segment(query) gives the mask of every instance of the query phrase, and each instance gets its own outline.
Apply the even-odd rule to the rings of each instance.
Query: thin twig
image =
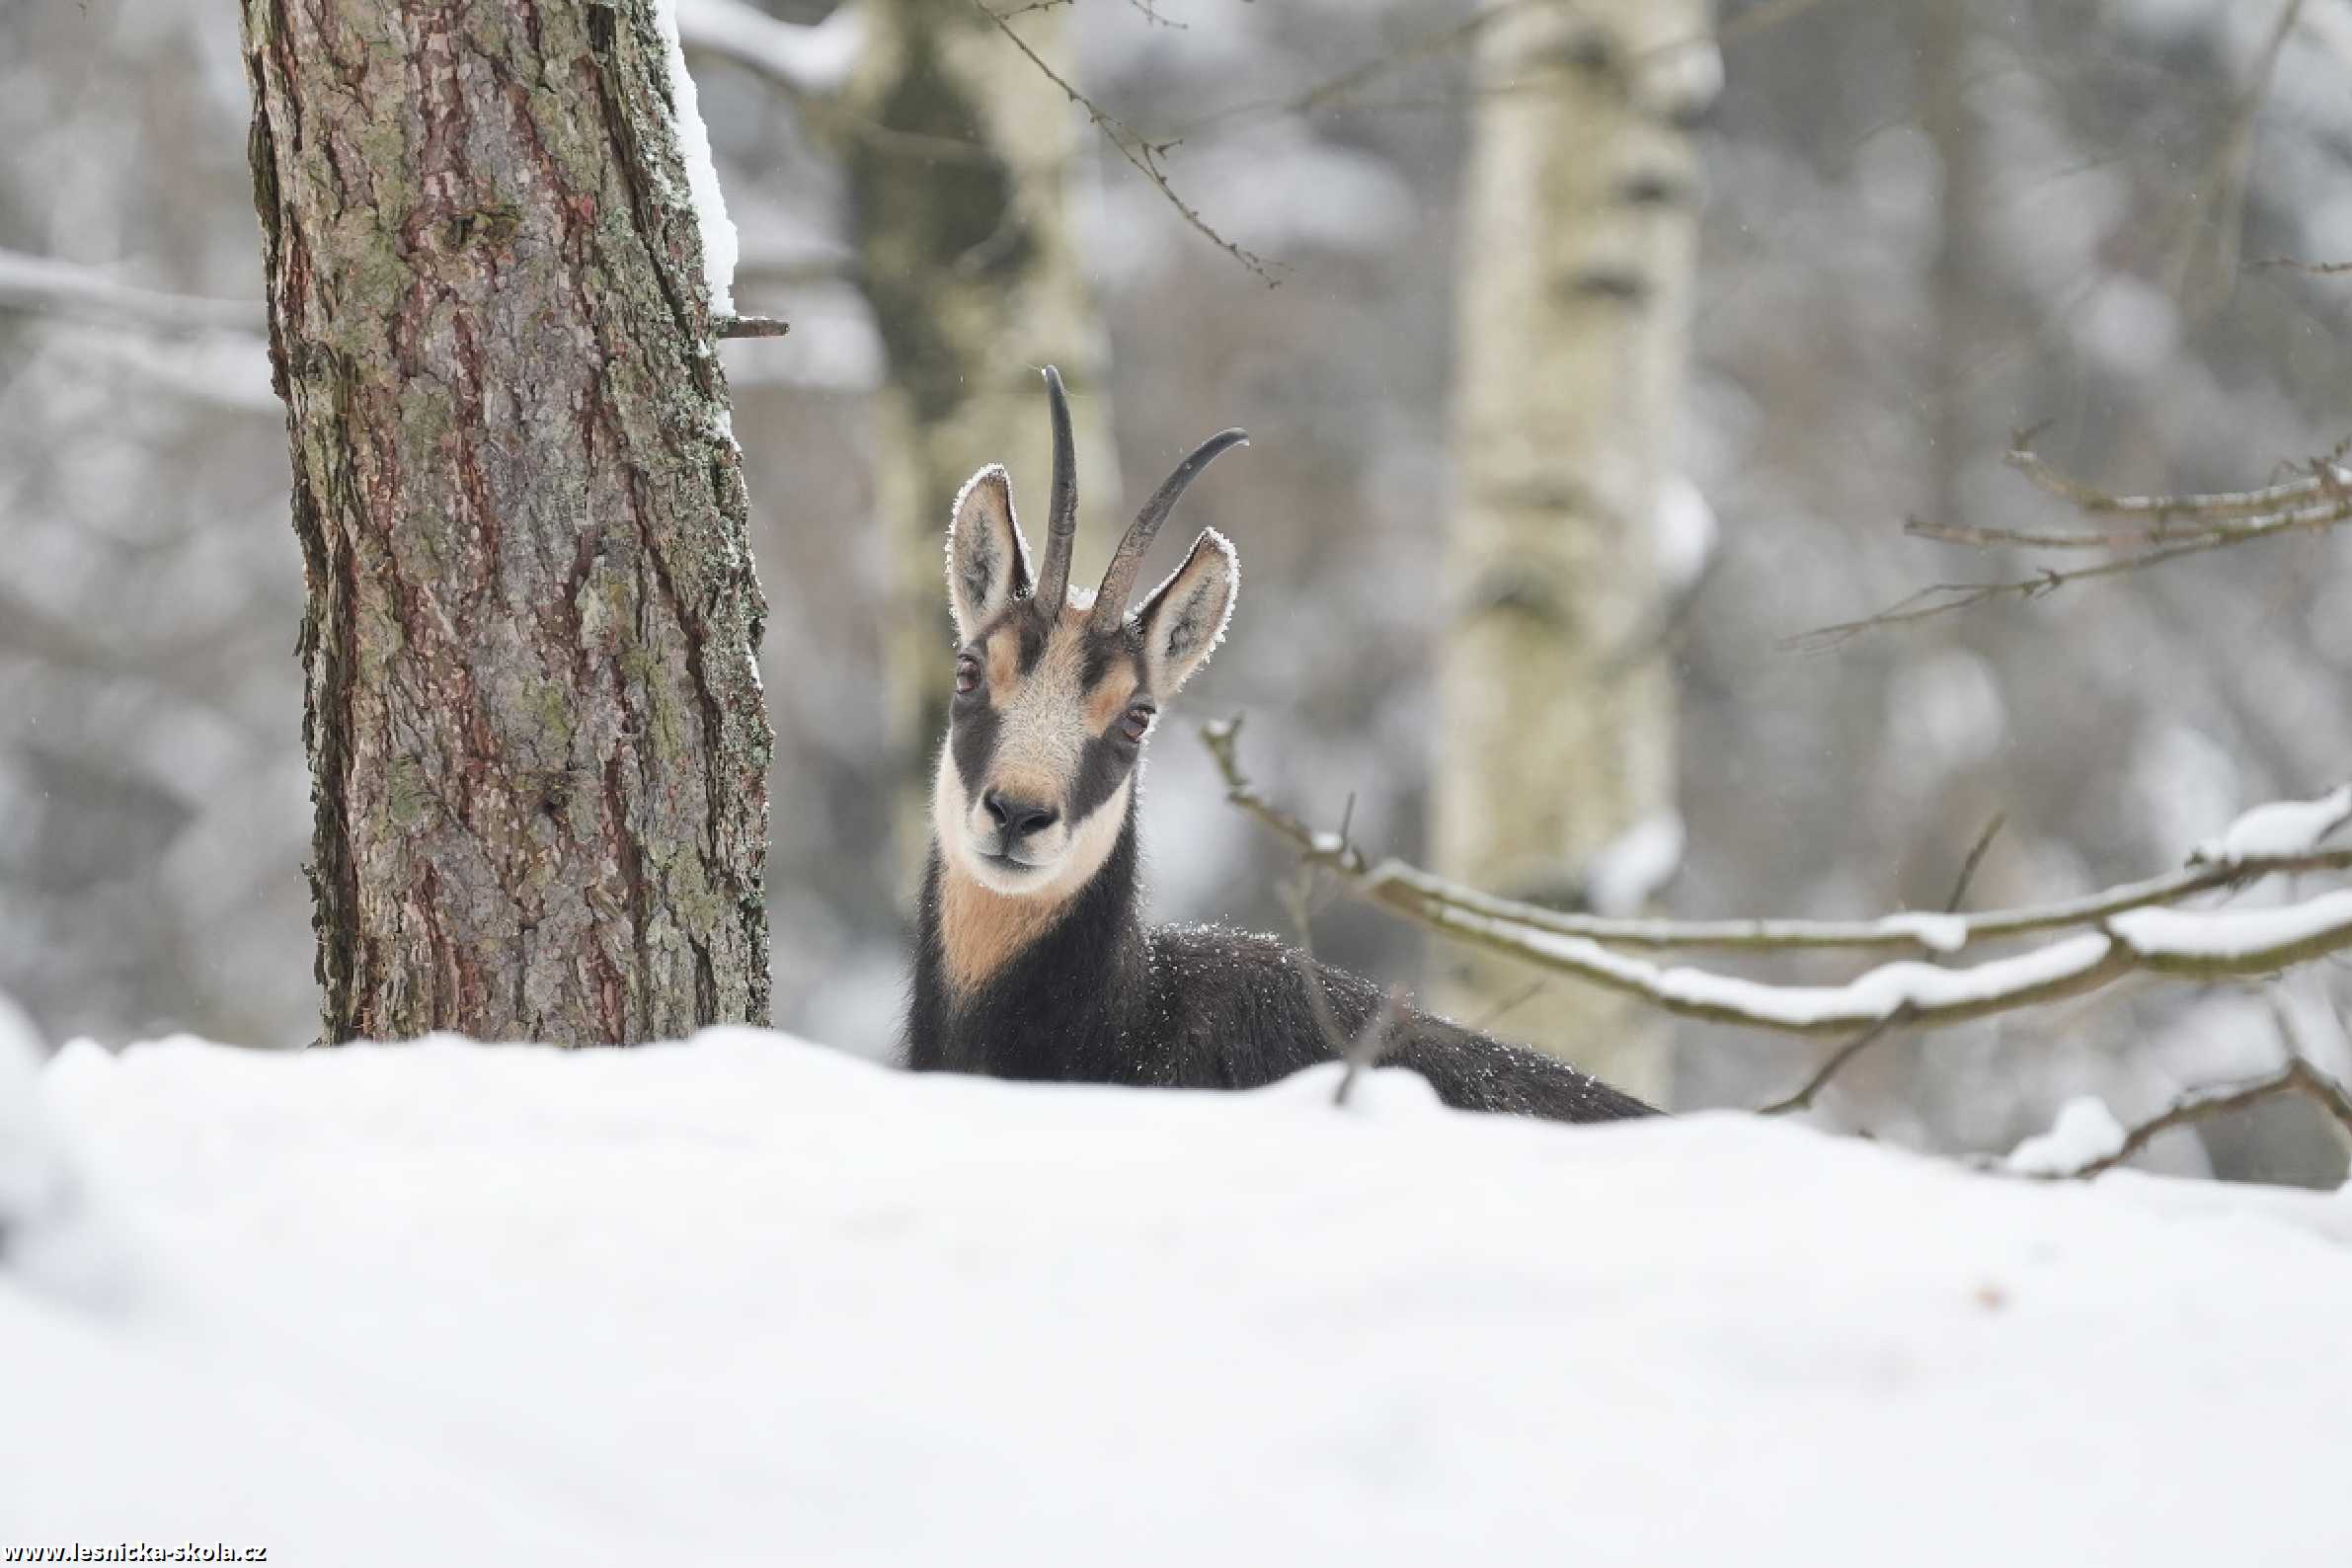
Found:
[[[1334,1096],[1334,1105],[1344,1108],[1360,1073],[1375,1067],[1389,1049],[1396,1027],[1406,1014],[1409,996],[1401,985],[1391,985],[1379,1009],[1341,1054],[1345,1066]]]
[[[2006,812],[1997,812],[1986,823],[1965,855],[1944,908],[1945,914],[1956,914],[1962,909],[1977,874],[1992,845],[2006,824]]]
[[[1796,1092],[1759,1108],[1759,1114],[1775,1115],[1809,1108],[1823,1089],[1842,1069],[1900,1024],[1908,1021],[1912,1011],[1906,1004],[1881,1019],[1830,1056]],[[1960,910],[1984,857],[2006,822],[2005,812],[1991,819],[1974,841],[1962,863],[1945,905],[1946,914]]]
[[[2239,528],[2213,531],[2176,544],[2147,550],[2092,566],[2063,571],[2045,568],[2035,577],[2004,582],[1934,585],[1870,617],[1818,628],[1782,640],[1778,646],[1786,652],[1817,653],[1834,649],[1866,632],[1893,626],[1915,624],[2002,598],[2034,600],[2074,584],[2149,569],[2235,544],[2334,526],[2352,519],[2352,503],[2338,502],[2274,515]]]
[[[1514,995],[1493,1006],[1467,1025],[1471,1032],[1483,1034],[1488,1032],[1506,1016],[1550,987],[1549,979],[1538,979]]]
[[[1277,893],[1291,914],[1298,937],[1297,957],[1303,969],[1302,981],[1319,1034],[1334,1056],[1345,1058],[1354,1047],[1333,1014],[1313,953],[1314,892],[1318,866],[1309,860],[1302,863],[1295,878],[1285,881]],[[1345,818],[1339,837],[1343,850],[1346,844]],[[1354,795],[1350,795],[1348,811],[1352,816]]]
[[[1810,1108],[1818,1095],[1839,1072],[1880,1040],[1910,1019],[1909,1007],[1898,1007],[1833,1053],[1799,1088],[1786,1096],[1758,1107],[1757,1115],[1779,1115]]]
[[[1223,236],[1207,222],[1200,212],[1177,193],[1160,164],[1160,158],[1177,143],[1174,139],[1158,142],[1145,138],[1117,117],[1104,110],[1047,62],[1006,20],[979,0],[969,1],[988,21],[1100,130],[1126,161],[1153,185],[1191,227],[1221,249],[1272,287],[1280,282],[1269,260]]]
[[[1232,122],[1292,117],[1338,106],[1368,85],[1421,60],[1446,54],[1462,46],[1502,17],[1547,0],[1500,0],[1466,18],[1411,39],[1400,47],[1328,78],[1296,94],[1278,99],[1251,101],[1227,106],[1186,123],[1178,134],[1188,139],[1209,129],[1228,127]]]
[[[2297,468],[2293,479],[2244,491],[2210,494],[2125,496],[2106,493],[2057,472],[2031,448],[2028,435],[2019,434],[2004,460],[2037,487],[2088,515],[2131,517],[2146,525],[2127,532],[2040,532],[2018,529],[1962,527],[1912,519],[1905,527],[1913,535],[1968,545],[2057,549],[2104,548],[2133,552],[2093,565],[2064,570],[2046,567],[2032,577],[2009,581],[1934,585],[1872,616],[1819,628],[1781,640],[1781,650],[1811,654],[1832,649],[1871,630],[1920,623],[2000,598],[2036,599],[2072,584],[2144,570],[2232,545],[2333,527],[2352,519],[2352,472],[2342,462],[2344,448]]]
[[[2005,825],[2006,813],[1997,813],[1986,824],[1965,857],[1945,906],[1946,914],[1958,913],[1964,903],[1979,868],[1995,840]]]

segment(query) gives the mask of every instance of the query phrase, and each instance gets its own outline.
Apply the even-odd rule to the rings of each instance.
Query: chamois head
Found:
[[[948,586],[958,639],[949,729],[935,783],[932,819],[941,853],[952,866],[998,895],[1061,898],[1091,878],[1116,844],[1129,807],[1136,767],[1158,709],[1208,658],[1223,632],[1237,588],[1237,566],[1230,544],[1215,530],[1204,530],[1176,571],[1132,611],[1126,607],[1141,562],[1177,499],[1211,460],[1247,438],[1241,430],[1222,431],[1189,455],[1137,513],[1094,593],[1069,587],[1076,502],[1070,417],[1058,373],[1047,367],[1054,467],[1045,559],[1034,574],[1003,468],[992,465],[976,474],[956,499],[948,542]]]

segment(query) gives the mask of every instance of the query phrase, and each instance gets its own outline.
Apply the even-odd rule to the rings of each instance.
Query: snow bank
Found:
[[[1376,1073],[1339,1113],[1329,1068],[1251,1095],[1152,1093],[902,1076],[775,1036],[735,1030],[646,1052],[574,1054],[453,1043],[265,1057],[191,1043],[61,1055],[43,1079],[44,1116],[146,1243],[137,1298],[102,1313],[27,1289],[0,1259],[0,1538],[267,1544],[273,1563],[714,1561],[808,1564],[2037,1563],[2352,1562],[2352,1521],[2336,1491],[2352,1390],[2350,1205],[2332,1195],[2150,1202],[2183,1183],[2019,1184],[1742,1116],[1577,1130],[1447,1113],[1409,1076]]]
[[[117,1239],[91,1204],[83,1175],[42,1112],[38,1073],[42,1047],[29,1017],[9,995],[0,992],[0,1276],[17,1288],[88,1308],[103,1308],[119,1295],[126,1282],[125,1266]],[[0,1369],[8,1368],[6,1337],[0,1333]],[[0,1499],[5,1499],[6,1480],[0,1477]]]

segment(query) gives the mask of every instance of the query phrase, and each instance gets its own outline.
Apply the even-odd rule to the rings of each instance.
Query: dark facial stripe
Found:
[[[1109,800],[1133,768],[1139,749],[1112,736],[1090,738],[1081,752],[1068,810],[1069,819],[1073,824],[1083,821]]]
[[[986,772],[998,743],[1001,717],[986,699],[984,682],[980,691],[956,698],[951,714],[949,743],[959,777],[968,797],[977,798],[983,788]]]
[[[1138,643],[1124,631],[1109,635],[1091,634],[1086,644],[1081,671],[1081,684],[1086,690],[1092,691],[1116,666],[1124,662],[1135,666],[1139,684],[1141,676]]]
[[[1045,650],[1050,629],[1043,615],[1038,613],[1019,614],[1017,625],[1020,640],[1019,665],[1021,672],[1025,675],[1034,670]]]

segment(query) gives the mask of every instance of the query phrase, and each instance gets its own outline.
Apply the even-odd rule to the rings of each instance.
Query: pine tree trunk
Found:
[[[769,986],[762,888],[770,738],[753,658],[764,608],[745,544],[745,499],[651,0],[525,6],[470,0],[242,0],[256,199],[263,230],[275,384],[288,409],[295,527],[305,556],[309,608],[301,636],[316,818],[312,878],[325,1040],[411,1037],[433,1029],[587,1046],[672,1037],[713,1022],[766,1022]]]
[[[1108,342],[1077,259],[1068,208],[1074,122],[1065,98],[967,0],[878,0],[868,8],[871,45],[852,90],[861,122],[882,127],[850,146],[862,273],[885,340],[889,369],[880,412],[878,505],[891,535],[894,603],[888,676],[901,765],[897,816],[901,870],[911,888],[926,849],[933,756],[945,728],[952,646],[943,579],[943,538],[953,496],[980,465],[1005,464],[1033,519],[1044,504],[1050,448],[1040,366],[1058,364],[1071,391],[1084,531],[1080,560],[1104,561],[1122,526],[1118,464],[1103,387]],[[1025,42],[1061,73],[1072,71],[1061,10],[1028,11],[1016,24]]]
[[[1449,545],[1450,620],[1442,653],[1435,852],[1447,873],[1495,891],[1576,903],[1589,864],[1627,830],[1674,811],[1674,696],[1666,661],[1637,646],[1660,610],[1653,520],[1686,350],[1697,181],[1686,121],[1710,93],[1703,60],[1669,45],[1706,34],[1704,0],[1594,0],[1577,8],[1524,7],[1490,25],[1481,39],[1472,163],[1465,196],[1455,426],[1459,494]],[[1471,1022],[1495,1014],[1493,1029],[1554,1051],[1655,1102],[1671,1090],[1666,1024],[1619,996],[1556,982],[1525,1000],[1532,976],[1489,955],[1449,950],[1444,1004]]]

